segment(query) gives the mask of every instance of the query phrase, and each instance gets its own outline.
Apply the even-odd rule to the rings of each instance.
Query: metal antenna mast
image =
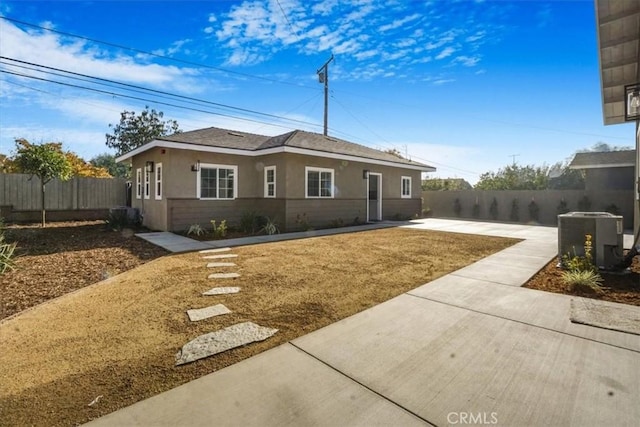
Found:
[[[317,70],[317,72],[320,83],[324,83],[324,136],[328,136],[328,83],[329,79],[328,72],[328,65],[334,58],[333,53],[327,62]]]
[[[515,165],[516,163],[516,162],[515,158],[520,156],[520,154],[511,154],[513,155],[508,155],[508,157],[512,157],[512,161],[513,163],[511,164]]]

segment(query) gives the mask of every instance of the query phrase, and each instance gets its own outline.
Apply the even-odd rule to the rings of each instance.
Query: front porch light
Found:
[[[640,82],[635,84],[625,86],[625,121],[635,121],[640,119]]]

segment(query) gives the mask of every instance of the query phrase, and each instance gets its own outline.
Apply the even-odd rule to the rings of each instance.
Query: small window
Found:
[[[197,179],[197,194],[200,199],[235,199],[237,196],[237,166],[201,164]]]
[[[268,166],[270,167],[265,167],[264,172],[264,197],[269,198],[276,198],[276,166]]]
[[[144,175],[144,198],[149,200],[150,196],[150,178],[151,172],[148,172],[145,168]]]
[[[412,180],[411,177],[402,176],[401,181],[401,198],[411,198],[411,184]]]
[[[136,199],[141,199],[142,197],[142,170],[143,169],[140,168],[136,169]]]
[[[162,198],[162,163],[157,163],[155,167],[155,173],[156,177],[155,182],[155,199],[157,200],[161,200]]]
[[[334,176],[334,170],[321,168],[305,167],[306,176],[305,178],[306,198],[333,198]]]

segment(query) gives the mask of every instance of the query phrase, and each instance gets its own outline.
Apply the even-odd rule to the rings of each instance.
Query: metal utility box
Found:
[[[586,234],[592,235],[592,255],[594,264],[599,267],[606,267],[616,264],[623,256],[623,217],[604,212],[572,212],[567,214],[558,215],[558,256],[560,261],[563,255],[578,256],[585,256],[584,247]]]

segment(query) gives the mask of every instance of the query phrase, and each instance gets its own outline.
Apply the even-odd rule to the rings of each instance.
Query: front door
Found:
[[[370,173],[368,175],[368,199],[367,222],[372,221],[382,221],[382,174],[378,173]]]

